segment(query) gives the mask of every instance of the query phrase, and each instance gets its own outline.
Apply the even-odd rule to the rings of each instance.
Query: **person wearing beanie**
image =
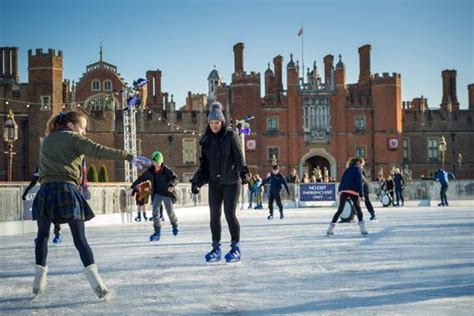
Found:
[[[150,237],[150,241],[156,241],[160,240],[161,234],[161,222],[159,214],[160,206],[163,202],[172,226],[172,232],[175,237],[178,233],[178,220],[174,212],[173,203],[176,203],[176,196],[175,187],[177,184],[177,176],[171,168],[164,164],[164,159],[162,153],[156,150],[152,155],[152,165],[140,176],[133,182],[131,186],[133,190],[136,190],[139,184],[148,180],[152,183],[152,211],[154,232]]]
[[[200,160],[200,164],[191,181],[193,194],[199,194],[199,188],[206,184],[209,184],[210,225],[212,237],[212,250],[204,256],[207,263],[214,263],[221,261],[221,223],[222,203],[224,207],[224,211],[231,237],[231,249],[225,256],[226,263],[232,263],[239,262],[241,257],[239,242],[240,238],[240,226],[236,215],[236,211],[240,189],[239,176],[243,185],[248,183],[250,176],[243,157],[242,148],[238,135],[226,126],[225,117],[222,111],[222,105],[218,102],[214,102],[211,106],[207,119],[209,124],[200,142],[202,151]]]

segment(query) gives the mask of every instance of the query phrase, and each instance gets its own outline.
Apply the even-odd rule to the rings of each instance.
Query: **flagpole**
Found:
[[[301,24],[301,31],[302,29],[301,38],[301,42],[302,66],[302,82],[304,85],[305,78],[304,80],[305,75],[304,70],[305,72],[304,63],[304,36],[303,21]]]

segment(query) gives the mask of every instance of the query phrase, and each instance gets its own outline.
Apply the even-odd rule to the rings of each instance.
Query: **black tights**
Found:
[[[78,220],[69,220],[68,222],[74,242],[75,246],[79,253],[84,267],[94,263],[94,259],[92,251],[85,237],[85,228],[84,221]],[[35,250],[36,264],[42,266],[46,266],[46,262],[48,251],[48,242],[50,234],[51,219],[47,217],[41,216],[37,221],[38,230]]]
[[[354,205],[359,222],[363,220],[363,216],[360,204],[359,197],[355,195],[343,192],[340,196],[340,200],[338,209],[334,216],[332,220],[332,223],[336,223],[339,218],[339,217],[343,211],[347,198],[351,199]]]
[[[221,225],[222,203],[224,204],[224,212],[231,236],[231,242],[238,243],[240,239],[240,225],[236,215],[236,210],[240,188],[240,184],[230,185],[217,185],[210,183],[209,188],[210,223],[213,243],[217,243],[220,242],[221,236]]]

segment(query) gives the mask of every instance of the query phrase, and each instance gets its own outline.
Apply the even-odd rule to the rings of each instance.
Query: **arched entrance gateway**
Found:
[[[323,171],[325,166],[328,169],[329,177],[333,177],[337,179],[336,171],[337,171],[336,165],[336,161],[333,156],[324,149],[317,148],[312,150],[303,156],[300,161],[300,169],[301,181],[303,181],[304,173],[308,172],[309,176],[313,175],[313,171],[318,167]]]

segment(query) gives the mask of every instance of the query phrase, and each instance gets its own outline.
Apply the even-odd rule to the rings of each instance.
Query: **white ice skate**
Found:
[[[334,232],[336,224],[337,223],[330,223],[329,228],[328,226],[327,234],[325,234],[329,237],[330,237],[334,236]]]
[[[48,267],[46,266],[44,267],[36,264],[35,269],[35,277],[33,283],[33,287],[32,291],[35,296],[43,294],[45,290],[47,282],[46,278],[47,278]]]
[[[84,268],[84,273],[92,288],[94,292],[98,297],[98,298],[102,298],[106,300],[106,301],[110,299],[110,295],[108,290],[106,286],[98,273],[98,269],[96,264],[92,264]]]
[[[359,222],[360,231],[362,235],[366,235],[368,234],[368,230],[367,232],[365,225],[365,223],[363,220]]]

